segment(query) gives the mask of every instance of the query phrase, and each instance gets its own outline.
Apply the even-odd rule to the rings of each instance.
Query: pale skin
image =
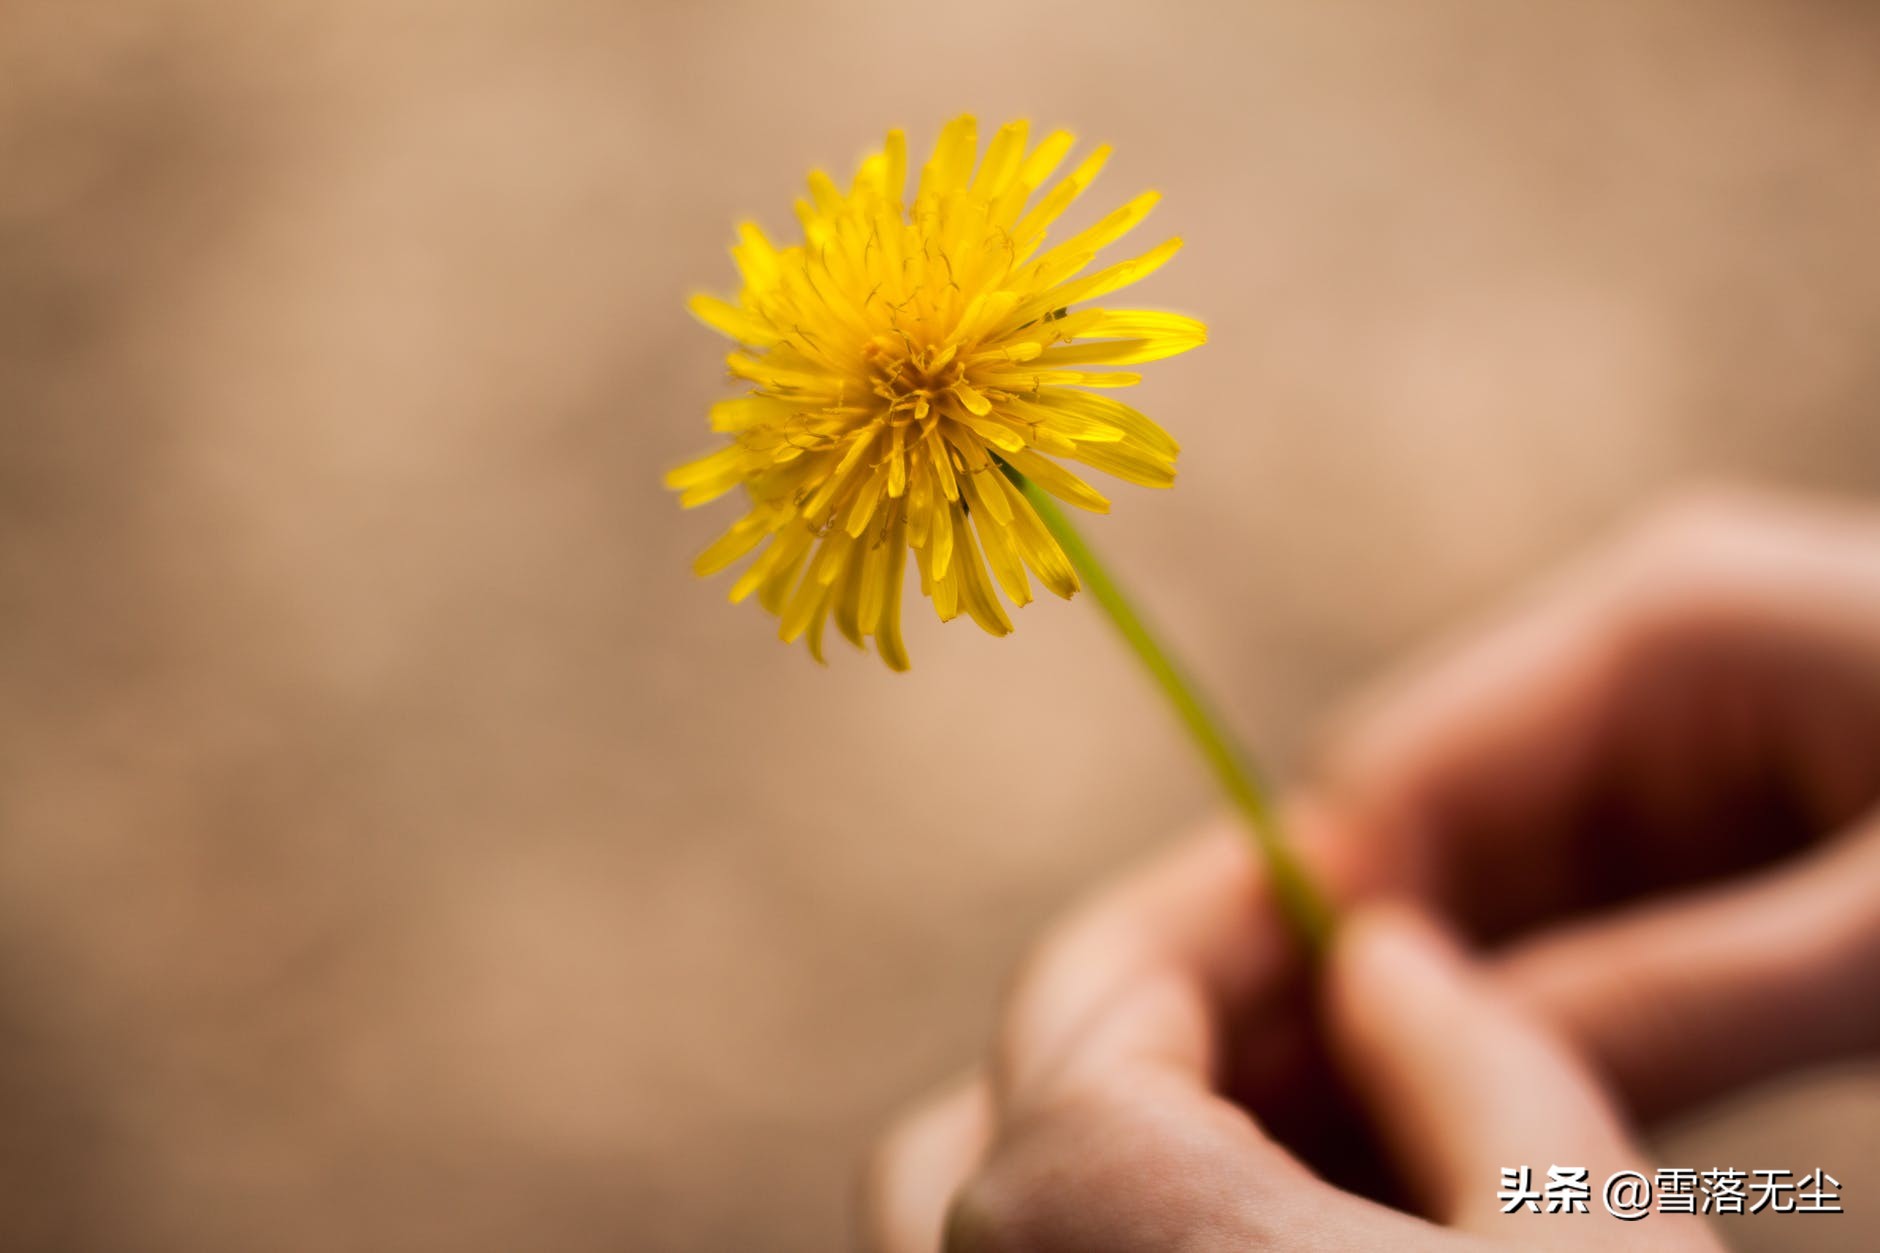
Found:
[[[864,1183],[864,1244],[874,1253],[1141,1253],[1148,1250],[1550,1248],[1718,1249],[1701,1222],[1663,1214],[1624,1224],[1600,1210],[1597,1185],[1618,1168],[1654,1169],[1635,1123],[1797,1066],[1880,1050],[1880,512],[1835,503],[1713,492],[1676,504],[1361,704],[1340,723],[1288,813],[1308,860],[1342,905],[1344,921],[1320,970],[1310,974],[1239,835],[1224,826],[1193,838],[1091,897],[1042,939],[1013,980],[990,1052],[970,1075],[902,1118],[877,1147]],[[1570,1218],[1500,1212],[1501,1166],[1587,1165],[1595,1187],[1592,1214]]]

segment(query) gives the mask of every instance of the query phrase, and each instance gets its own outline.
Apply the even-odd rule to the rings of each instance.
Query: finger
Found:
[[[1095,1071],[1118,1059],[1154,1057],[1161,1064],[1183,1068],[1200,1084],[1210,1083],[1218,1060],[1215,1049],[1223,1014],[1280,992],[1302,967],[1298,943],[1274,902],[1242,832],[1224,823],[1114,883],[1052,931],[1022,965],[1005,999],[994,1050],[993,1089],[1003,1109],[1044,1096],[1069,1070]],[[1302,856],[1335,900],[1351,898],[1385,870],[1388,858],[1371,858],[1346,834],[1299,810],[1293,817]],[[1127,1011],[1157,998],[1181,1004],[1160,1019]]]
[[[939,1253],[945,1214],[956,1192],[983,1159],[994,1129],[989,1084],[976,1074],[953,1085],[907,1115],[886,1134],[870,1158],[863,1177],[861,1226],[867,1253]]]
[[[1880,767],[1870,749],[1880,730],[1880,515],[1822,505],[1725,498],[1676,508],[1626,543],[1563,575],[1498,623],[1458,644],[1353,712],[1322,755],[1319,784],[1357,822],[1418,846],[1439,873],[1433,887],[1450,912],[1483,934],[1500,934],[1590,903],[1743,868],[1813,835],[1844,825],[1880,796]]]
[[[986,1160],[957,1195],[944,1223],[946,1253],[1020,1249],[1082,1253],[1134,1253],[1153,1249],[1231,1250],[1294,1247],[1298,1216],[1320,1225],[1349,1202],[1270,1138],[1251,1114],[1214,1092],[1196,1059],[1209,1014],[1192,979],[1169,973],[1132,981],[1085,1022],[1085,1035],[1050,1072],[1025,1087],[1005,1109]],[[1366,1226],[1376,1226],[1376,1214],[1362,1213]]]
[[[1254,1158],[1270,1148],[1251,1121],[1213,1098],[1211,1087],[1221,1006],[1246,1002],[1280,979],[1297,956],[1291,936],[1270,898],[1241,831],[1223,823],[1115,881],[1051,932],[1024,964],[1006,997],[994,1052],[993,1081],[957,1091],[899,1126],[873,1157],[864,1187],[864,1232],[878,1250],[934,1248],[949,1198],[982,1160],[1000,1125],[1019,1127],[1018,1139],[1032,1146],[1056,1133],[1071,1105],[1086,1119],[1111,1097],[1159,1090],[1169,1095],[1159,1106],[1200,1123],[1218,1123],[1240,1159]],[[1336,896],[1355,893],[1384,860],[1357,856],[1346,840],[1303,813],[1293,817],[1306,836],[1304,852]],[[1012,1172],[1009,1160],[974,1189],[982,1212]],[[1297,1179],[1304,1172],[1275,1148],[1262,1177]]]
[[[1551,1165],[1588,1168],[1588,1180],[1603,1180],[1618,1169],[1640,1169],[1645,1161],[1592,1072],[1560,1041],[1503,995],[1493,980],[1422,916],[1388,905],[1357,914],[1341,927],[1328,962],[1326,1006],[1331,1043],[1342,1069],[1373,1117],[1393,1159],[1432,1216],[1463,1228],[1519,1239],[1523,1247],[1538,1247],[1563,1232],[1582,1247],[1612,1233],[1588,1224],[1527,1222],[1533,1214],[1505,1214],[1497,1194],[1502,1168],[1529,1165],[1544,1181]]]
[[[1514,946],[1495,961],[1505,986],[1587,1051],[1637,1114],[1662,1115],[1713,1094],[1789,1069],[1880,1048],[1880,998],[1863,992],[1880,966],[1880,818],[1858,834],[1768,876],[1684,895],[1554,931]]]

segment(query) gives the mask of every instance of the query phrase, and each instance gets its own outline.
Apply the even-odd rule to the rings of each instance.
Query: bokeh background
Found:
[[[702,408],[724,390],[719,343],[681,312],[689,290],[730,284],[729,226],[748,213],[783,231],[803,172],[849,166],[891,124],[924,144],[951,113],[1030,117],[1117,145],[1099,202],[1160,186],[1158,225],[1190,246],[1142,295],[1210,320],[1210,346],[1154,372],[1141,397],[1185,442],[1176,492],[1125,492],[1096,532],[1264,752],[1285,763],[1353,688],[1688,477],[1726,474],[1863,494],[1880,488],[1880,8],[1831,2],[927,4],[282,0],[77,4],[12,0],[0,9],[0,1248],[141,1253],[348,1250],[829,1250],[844,1247],[851,1168],[891,1107],[969,1059],[1024,937],[1084,886],[1189,826],[1210,804],[1207,783],[1088,607],[1036,604],[1006,642],[913,613],[911,676],[841,650],[823,671],[686,568],[729,511],[681,515],[657,484],[660,469],[707,446]],[[1746,1097],[1667,1134],[1748,1165],[1827,1165],[1849,1184],[1849,1219],[1779,1224],[1755,1248],[1872,1248],[1880,1077],[1859,1068]]]

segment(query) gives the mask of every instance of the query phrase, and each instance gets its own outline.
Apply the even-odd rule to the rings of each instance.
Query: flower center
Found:
[[[873,393],[888,403],[882,418],[890,422],[917,422],[925,420],[939,398],[964,379],[966,369],[957,358],[956,346],[920,346],[899,340],[886,342],[877,338],[864,347]]]

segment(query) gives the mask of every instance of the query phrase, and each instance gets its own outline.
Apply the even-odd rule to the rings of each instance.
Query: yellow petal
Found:
[[[971,173],[977,145],[976,134],[976,119],[971,115],[962,115],[949,122],[942,130],[928,164],[923,171],[917,196],[922,199],[942,197],[965,186],[967,176]]]
[[[1074,136],[1070,132],[1059,130],[1052,133],[1040,142],[1027,157],[1018,175],[1019,181],[1033,188],[1040,187],[1059,166],[1075,142]]]
[[[858,538],[862,536],[885,494],[887,471],[886,466],[877,466],[857,489],[844,520],[844,529],[851,535]]]
[[[830,593],[830,587],[805,574],[780,613],[779,636],[784,642],[792,642],[801,637],[814,618],[826,609]]]
[[[983,394],[966,382],[963,381],[954,385],[953,390],[969,413],[982,417],[991,412],[992,404]]]
[[[704,576],[721,571],[751,551],[772,529],[769,518],[763,514],[754,512],[734,524],[694,559],[693,568],[696,574]]]
[[[962,410],[951,415],[954,420],[995,447],[1007,452],[1016,452],[1026,447],[1026,437],[1008,425],[999,415],[975,416]]]
[[[779,255],[757,224],[747,221],[738,225],[738,242],[731,247],[732,255],[747,288],[754,292],[768,292],[778,285],[781,269]]]
[[[1002,478],[1002,472],[995,468],[988,468],[970,474],[963,480],[967,486],[967,494],[977,520],[1001,527],[1009,526],[1012,521],[1011,506],[1005,493],[996,486],[995,480]]]
[[[1018,369],[1012,370],[991,369],[982,371],[975,377],[981,386],[1029,395],[1045,387],[1058,386],[1076,386],[1094,388],[1115,388],[1133,386],[1141,382],[1142,376],[1138,373],[1119,371],[1091,371],[1071,369]]]
[[[1126,310],[1091,310],[1093,321],[1078,335],[1099,338],[1166,338],[1196,343],[1206,343],[1207,333],[1205,324],[1192,317],[1163,311],[1130,309]]]
[[[1092,226],[1049,250],[1032,265],[1033,282],[1046,286],[1054,285],[1080,270],[1103,248],[1120,238],[1142,222],[1159,202],[1161,194],[1149,190],[1108,214]]]
[[[762,317],[707,294],[696,294],[688,301],[688,308],[699,321],[736,341],[756,347],[763,347],[776,343],[779,337]]]
[[[1001,481],[1011,503],[1014,517],[1011,531],[1019,551],[1026,564],[1052,592],[1067,600],[1079,589],[1080,584],[1074,568],[1062,549],[1017,487],[1001,475]]]
[[[1062,214],[1094,180],[1107,162],[1112,150],[1108,145],[1100,145],[1069,175],[1047,193],[1020,221],[1014,230],[1022,248],[1028,248],[1058,216]]]
[[[995,579],[1015,606],[1023,607],[1033,599],[1028,577],[1008,525],[990,516],[991,510],[987,507],[976,508],[972,521]],[[1010,519],[1010,505],[995,485],[990,490],[974,495],[976,507],[996,497]]]
[[[1082,363],[1130,364],[1168,358],[1206,343],[1206,327],[1197,320],[1179,315],[1141,311],[1117,312],[1089,311],[1090,316],[1076,329],[1074,345],[1047,348],[1035,358],[1037,367],[1047,369]]]
[[[791,576],[800,565],[814,537],[810,529],[799,522],[782,528],[764,551],[740,576],[728,594],[733,604],[747,598],[753,591],[768,592],[774,584],[788,585]],[[763,599],[765,606],[775,612],[778,607]]]
[[[920,563],[926,592],[931,598],[937,615],[943,623],[957,617],[960,610],[960,584],[958,571],[950,565],[942,571],[934,570],[931,550],[915,550]]]
[[[854,437],[849,447],[823,484],[801,507],[802,516],[816,523],[820,523],[826,511],[858,474],[867,471],[866,459],[875,442],[879,429],[871,425]]]
[[[930,563],[930,577],[936,580],[946,577],[951,571],[951,560],[954,552],[957,506],[945,501],[936,501],[930,512],[931,518],[930,538],[926,549]]]
[[[1131,339],[1127,340],[1095,340],[1047,349],[1038,356],[1035,363],[1040,369],[1053,370],[1069,366],[1093,364],[1106,365],[1128,365],[1167,358],[1198,347],[1198,342],[1180,343],[1166,340]]]
[[[1001,128],[989,145],[972,185],[972,190],[990,201],[1001,195],[1017,174],[1022,162],[1029,129],[1027,121],[1019,120],[1009,123]]]
[[[1141,280],[1160,268],[1179,251],[1182,241],[1176,237],[1161,244],[1140,256],[1118,263],[1087,277],[1070,281],[1026,300],[1015,308],[1008,321],[1012,330],[1052,310],[1090,301]]]
[[[797,406],[787,401],[760,395],[749,395],[713,403],[709,411],[709,422],[714,431],[735,433],[768,424],[788,421],[797,411]]]
[[[807,577],[825,586],[832,586],[847,565],[850,553],[855,544],[854,538],[842,530],[834,530],[825,535],[818,549],[816,557],[809,570]]]
[[[960,519],[957,526],[960,548],[957,559],[961,601],[967,612],[982,629],[996,637],[1011,634],[1012,625],[994,592],[978,548],[974,541],[972,528]]]
[[[908,476],[907,460],[904,448],[904,435],[902,427],[896,426],[893,430],[888,471],[887,490],[890,498],[900,499],[906,492]]]
[[[931,471],[923,458],[911,465],[905,513],[908,525],[908,541],[912,547],[919,549],[927,547],[933,524],[935,493],[931,485]]]
[[[1092,418],[1082,413],[1047,407],[1028,398],[1012,397],[1003,403],[1013,416],[1027,423],[1034,431],[1048,430],[1068,441],[1116,442],[1125,438],[1125,432],[1118,426]]]
[[[825,626],[831,610],[832,598],[825,594],[808,623],[805,635],[807,647],[813,659],[820,664],[827,664],[823,649]]]
[[[819,169],[810,171],[807,181],[818,213],[825,216],[833,216],[839,213],[845,205],[839,189],[827,173]]]
[[[911,665],[901,637],[901,606],[907,548],[904,524],[898,519],[885,544],[888,556],[875,593],[881,598],[877,617],[871,625],[879,653],[889,668],[905,672]]]
[[[1176,478],[1173,463],[1130,444],[1079,444],[1071,455],[1084,463],[1120,479],[1140,485],[1159,488],[1171,486]]]
[[[904,132],[896,128],[888,133],[884,149],[886,161],[885,189],[890,200],[897,202],[905,195],[907,174],[906,161],[906,144]]]
[[[667,472],[663,479],[667,487],[681,492],[680,503],[686,509],[714,500],[746,479],[749,459],[747,451],[734,443]]]
[[[1075,415],[1121,429],[1127,438],[1171,460],[1179,453],[1179,445],[1162,427],[1134,408],[1101,394],[1067,388],[1050,387],[1041,390],[1030,400],[1039,407]]]
[[[867,545],[853,543],[849,548],[845,567],[838,578],[833,596],[832,613],[841,634],[858,648],[863,646],[864,637],[860,625],[860,602],[864,584],[863,574],[868,553]]]
[[[951,450],[936,424],[925,437],[929,461],[942,495],[947,501],[957,501],[960,497],[951,457]]]
[[[1029,451],[1004,455],[1012,467],[1052,495],[1073,505],[1097,513],[1108,513],[1110,502],[1074,474],[1046,458]]]
[[[888,599],[889,570],[897,552],[904,555],[905,547],[904,529],[896,518],[889,526],[886,533],[865,549],[861,574],[862,588],[858,608],[858,626],[863,635],[873,634]]]

